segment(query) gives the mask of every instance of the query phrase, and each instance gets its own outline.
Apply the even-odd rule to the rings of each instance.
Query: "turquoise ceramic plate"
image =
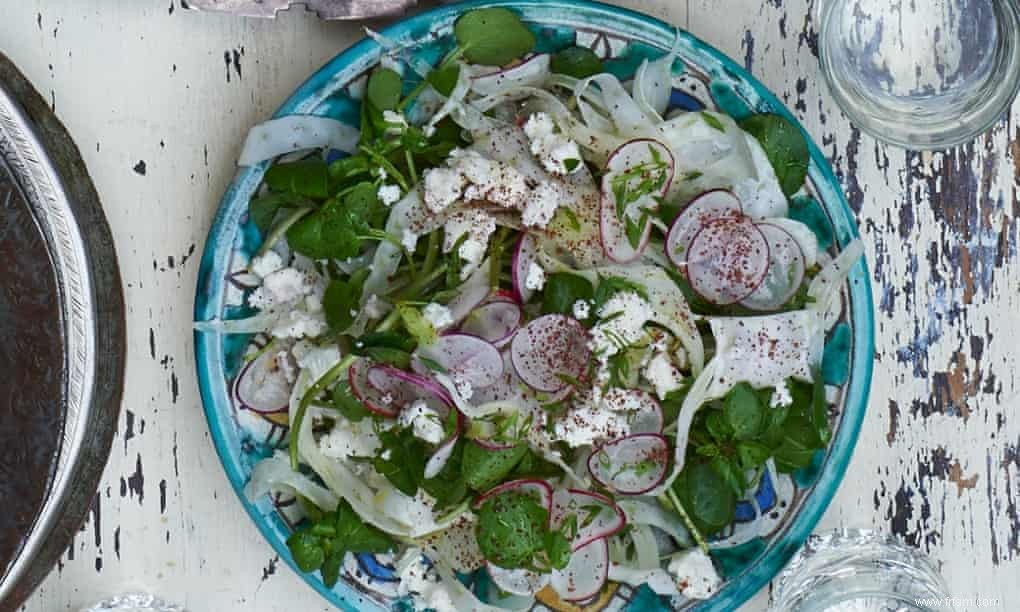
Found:
[[[732,610],[753,595],[775,575],[812,530],[831,500],[848,465],[865,411],[870,382],[873,347],[873,315],[869,281],[863,261],[855,267],[844,290],[842,314],[827,338],[824,367],[826,382],[839,389],[834,407],[835,437],[827,453],[820,453],[812,468],[772,482],[766,478],[754,497],[770,519],[760,537],[713,553],[727,580],[724,587],[706,602],[661,601],[647,589],[612,585],[589,609],[618,610],[652,610],[661,609]],[[628,78],[643,58],[660,56],[674,45],[678,33],[672,26],[645,15],[609,6],[575,0],[519,0],[498,2],[470,2],[422,13],[382,31],[384,35],[407,46],[407,54],[434,63],[452,47],[451,27],[459,13],[476,6],[504,5],[517,10],[534,30],[542,50],[549,51],[575,44],[590,47],[606,59],[607,67],[622,78]],[[199,332],[196,337],[198,375],[209,426],[226,472],[250,516],[281,557],[294,566],[284,542],[290,530],[286,500],[254,506],[240,494],[254,463],[287,433],[280,424],[234,409],[228,390],[247,339]],[[196,320],[243,317],[243,295],[226,280],[230,273],[243,267],[262,239],[246,217],[247,202],[260,184],[265,164],[240,170],[225,195],[206,244],[196,295]],[[682,31],[672,105],[688,109],[715,108],[739,119],[758,112],[776,112],[795,120],[777,98],[725,55]],[[301,86],[275,115],[320,114],[357,124],[359,78],[379,61],[382,50],[375,42],[364,40],[336,57]],[[791,214],[810,224],[822,240],[837,249],[858,234],[840,187],[820,150],[812,144],[808,193],[794,198]],[[342,609],[383,609],[396,605],[394,576],[386,560],[366,555],[349,559],[340,583],[332,590],[325,587],[317,575],[302,574],[305,580],[327,599]],[[754,512],[746,502],[738,510],[736,529]],[[487,587],[483,576],[464,578],[481,593]],[[557,602],[540,598],[539,609],[560,608]]]

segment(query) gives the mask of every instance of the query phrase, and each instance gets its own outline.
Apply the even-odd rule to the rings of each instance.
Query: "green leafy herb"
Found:
[[[425,479],[421,485],[424,490],[436,500],[436,507],[440,509],[454,505],[464,500],[469,494],[468,486],[462,471],[462,463],[464,448],[469,445],[462,438],[456,444],[452,453],[444,466],[436,476],[430,479]]]
[[[419,345],[429,345],[435,342],[438,337],[436,329],[429,320],[427,320],[419,309],[409,305],[402,304],[397,306],[397,310],[404,325],[408,332]]]
[[[315,206],[313,202],[306,197],[291,193],[270,193],[252,199],[249,205],[249,215],[251,220],[260,231],[264,233],[269,231],[279,211],[284,208],[305,207]]]
[[[328,588],[334,586],[339,576],[339,568],[345,552],[366,553],[383,553],[394,549],[394,542],[387,534],[364,522],[346,501],[341,501],[336,510],[322,514],[318,519],[301,527],[288,538],[287,545],[297,566],[304,572],[312,572],[321,569],[324,582]]]
[[[414,496],[424,478],[424,469],[426,460],[424,442],[415,437],[410,429],[391,429],[378,433],[382,448],[373,461],[373,467],[401,492],[409,496]]]
[[[450,64],[450,65],[439,67],[429,72],[426,78],[427,82],[439,93],[445,97],[450,96],[459,78],[460,69],[457,64]]]
[[[732,488],[726,481],[709,463],[699,462],[684,467],[673,486],[674,491],[696,526],[707,535],[711,535],[731,523],[735,512],[736,496]]]
[[[493,495],[484,502],[478,512],[478,521],[476,532],[479,547],[485,558],[500,567],[511,569],[532,567],[535,554],[545,549],[545,541],[546,525],[549,517],[548,510],[538,502],[537,496],[517,491],[508,491]]]
[[[610,178],[610,185],[615,201],[617,216],[623,220],[628,207],[644,197],[660,192],[669,176],[669,164],[662,158],[658,149],[652,146],[648,146],[652,160],[632,166]]]
[[[285,163],[276,163],[265,172],[264,180],[271,191],[287,193],[317,199],[326,199],[329,195],[329,171],[326,163],[319,158]]]
[[[369,102],[376,111],[394,110],[399,105],[402,89],[402,80],[400,75],[391,69],[381,68],[373,71],[368,80],[365,91],[365,100]]]
[[[586,47],[574,46],[565,49],[553,55],[550,64],[550,68],[553,73],[565,74],[577,78],[583,78],[604,72],[602,61],[592,50]]]
[[[491,450],[474,443],[465,444],[463,458],[463,474],[468,485],[475,491],[485,491],[499,483],[506,475],[510,473],[526,454],[528,449],[527,444],[519,444],[510,448],[501,450]]]
[[[764,417],[764,409],[755,391],[746,382],[740,382],[727,395],[724,402],[724,414],[736,440],[749,440],[754,438],[758,435],[762,428]]]
[[[343,380],[333,388],[332,395],[332,402],[335,409],[346,419],[353,422],[358,422],[371,415],[363,403],[354,396],[347,380]]]
[[[725,132],[726,131],[725,127],[719,118],[712,114],[703,110],[700,114],[706,124],[707,124],[714,129],[721,132]]]
[[[757,139],[776,172],[781,187],[787,196],[794,194],[803,186],[807,174],[810,157],[807,141],[800,129],[783,117],[775,114],[759,114],[747,118],[740,122],[740,127]]]
[[[356,317],[359,306],[363,283],[368,274],[368,269],[353,273],[347,280],[333,279],[327,287],[323,297],[323,307],[329,327],[336,332],[342,332],[350,326]]]
[[[293,224],[287,232],[288,243],[296,251],[313,259],[346,259],[360,254],[362,238],[372,230],[373,226],[381,225],[387,211],[378,200],[376,187],[371,183],[363,182],[350,189],[342,201],[335,198],[329,201],[318,210]]]
[[[534,36],[515,13],[507,9],[494,7],[468,11],[457,20],[454,26],[454,34],[464,56],[473,63],[485,65],[501,66],[521,57],[534,48],[536,40]]]
[[[591,283],[584,277],[568,272],[559,272],[548,275],[542,294],[542,314],[556,313],[572,315],[573,304],[579,300],[591,300],[594,296],[594,289]]]
[[[636,293],[644,299],[648,300],[648,295],[646,289],[641,285],[625,278],[612,276],[601,279],[593,297],[594,302],[593,311],[598,312],[612,296],[619,292],[626,291],[631,291]]]

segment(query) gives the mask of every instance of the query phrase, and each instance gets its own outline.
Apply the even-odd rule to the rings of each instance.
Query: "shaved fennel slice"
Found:
[[[846,246],[841,253],[817,274],[809,286],[808,295],[816,300],[807,307],[824,314],[832,307],[833,302],[838,296],[842,285],[856,262],[864,253],[863,243],[859,239],[855,239]]]
[[[629,534],[634,545],[637,569],[644,570],[651,570],[659,567],[659,556],[657,543],[655,537],[650,528],[646,525],[637,524],[632,526]]]
[[[457,579],[456,575],[446,562],[434,559],[434,566],[444,586],[449,593],[453,604],[453,609],[475,612],[515,612],[529,609],[534,603],[534,597],[518,597],[506,598],[502,600],[507,605],[499,606],[487,604],[481,601]]]
[[[301,496],[309,500],[322,510],[329,511],[336,509],[340,498],[331,491],[315,482],[307,476],[292,469],[287,455],[278,450],[275,454],[258,462],[254,467],[249,480],[244,489],[245,496],[253,503],[264,495],[279,491],[284,491]]]
[[[523,86],[540,87],[544,85],[550,74],[550,55],[546,53],[538,53],[509,68],[493,70],[489,67],[471,66],[471,90],[478,94],[487,96],[518,88]]]
[[[621,498],[616,503],[626,515],[628,524],[653,526],[663,531],[673,538],[680,547],[691,547],[694,543],[688,530],[678,515],[674,512],[667,511],[652,498],[642,497]]]
[[[550,114],[561,131],[575,141],[581,147],[588,151],[593,162],[601,164],[605,162],[609,155],[628,139],[619,135],[594,129],[577,120],[562,100],[550,92],[542,89],[532,88],[522,88],[522,91],[527,91],[531,97],[529,101],[529,110],[546,112]]]
[[[437,124],[456,110],[464,106],[466,97],[470,89],[470,77],[462,65],[458,73],[458,78],[456,84],[444,103],[424,127],[426,134],[430,134],[435,128]]]
[[[271,330],[281,316],[278,311],[268,310],[243,319],[214,319],[207,321],[198,321],[193,324],[194,329],[199,332],[228,334],[249,334],[267,332]]]
[[[292,115],[267,121],[252,128],[249,132],[238,160],[238,166],[250,166],[289,153],[320,148],[336,149],[349,153],[355,153],[360,134],[358,130],[334,119],[309,115]]]
[[[678,29],[672,48],[669,53],[651,62],[644,60],[636,73],[632,89],[635,101],[647,115],[660,118],[666,113],[672,91],[672,67],[678,53],[681,39]]]
[[[648,135],[656,124],[660,122],[661,118],[654,116],[650,116],[643,111],[615,76],[607,73],[602,73],[588,77],[580,82],[578,87],[582,93],[592,82],[599,86],[606,106],[615,125],[617,133],[625,137],[630,138]]]

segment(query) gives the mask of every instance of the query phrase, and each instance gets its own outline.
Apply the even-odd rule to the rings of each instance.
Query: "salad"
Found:
[[[597,597],[607,580],[645,585],[675,601],[708,598],[722,584],[709,551],[759,536],[761,517],[734,528],[735,507],[752,497],[761,480],[806,467],[831,438],[828,394],[819,371],[825,335],[841,309],[840,287],[862,251],[857,241],[831,257],[808,225],[789,217],[789,199],[804,188],[809,150],[799,130],[778,115],[757,115],[740,122],[712,111],[668,110],[676,52],[641,64],[631,82],[620,82],[588,48],[570,47],[552,54],[535,52],[536,35],[509,9],[489,8],[466,12],[454,25],[457,45],[434,67],[409,58],[397,43],[370,32],[386,51],[381,64],[350,88],[361,100],[359,130],[327,117],[289,116],[255,127],[240,157],[242,166],[271,161],[247,214],[264,238],[261,249],[229,280],[242,290],[251,317],[198,323],[199,329],[252,335],[232,392],[241,410],[278,422],[283,434],[264,440],[276,451],[255,466],[246,493],[253,500],[287,497],[296,528],[287,543],[297,566],[333,586],[351,553],[374,553],[392,562],[400,579],[397,591],[423,610],[525,609],[543,588],[572,603]],[[495,588],[482,600],[457,577],[485,569]]]

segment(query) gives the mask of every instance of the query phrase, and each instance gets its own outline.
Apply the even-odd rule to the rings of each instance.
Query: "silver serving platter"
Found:
[[[17,489],[8,484],[18,478],[43,478],[36,513],[23,518],[24,532],[8,558],[0,560],[0,610],[13,610],[26,599],[52,568],[85,518],[108,455],[119,412],[123,378],[125,339],[123,297],[112,238],[95,191],[76,146],[44,101],[7,58],[0,54],[0,216],[0,241],[7,240],[34,220],[33,235],[42,237],[49,261],[4,261],[1,273],[10,276],[39,267],[38,276],[54,280],[46,286],[57,294],[35,305],[58,303],[56,323],[44,331],[26,329],[16,313],[25,312],[17,282],[22,282],[26,296],[34,291],[32,276],[24,272],[20,280],[0,287],[5,293],[0,305],[0,327],[5,342],[17,342],[3,348],[16,365],[37,360],[32,337],[47,334],[62,351],[51,364],[36,369],[57,376],[56,407],[50,395],[44,395],[31,378],[33,370],[27,370],[27,384],[18,385],[15,395],[0,401],[16,424],[12,436],[39,432],[39,423],[30,419],[36,408],[58,416],[47,457],[48,474],[18,474],[18,463],[39,464],[39,458],[0,452],[0,490],[5,496]]]

